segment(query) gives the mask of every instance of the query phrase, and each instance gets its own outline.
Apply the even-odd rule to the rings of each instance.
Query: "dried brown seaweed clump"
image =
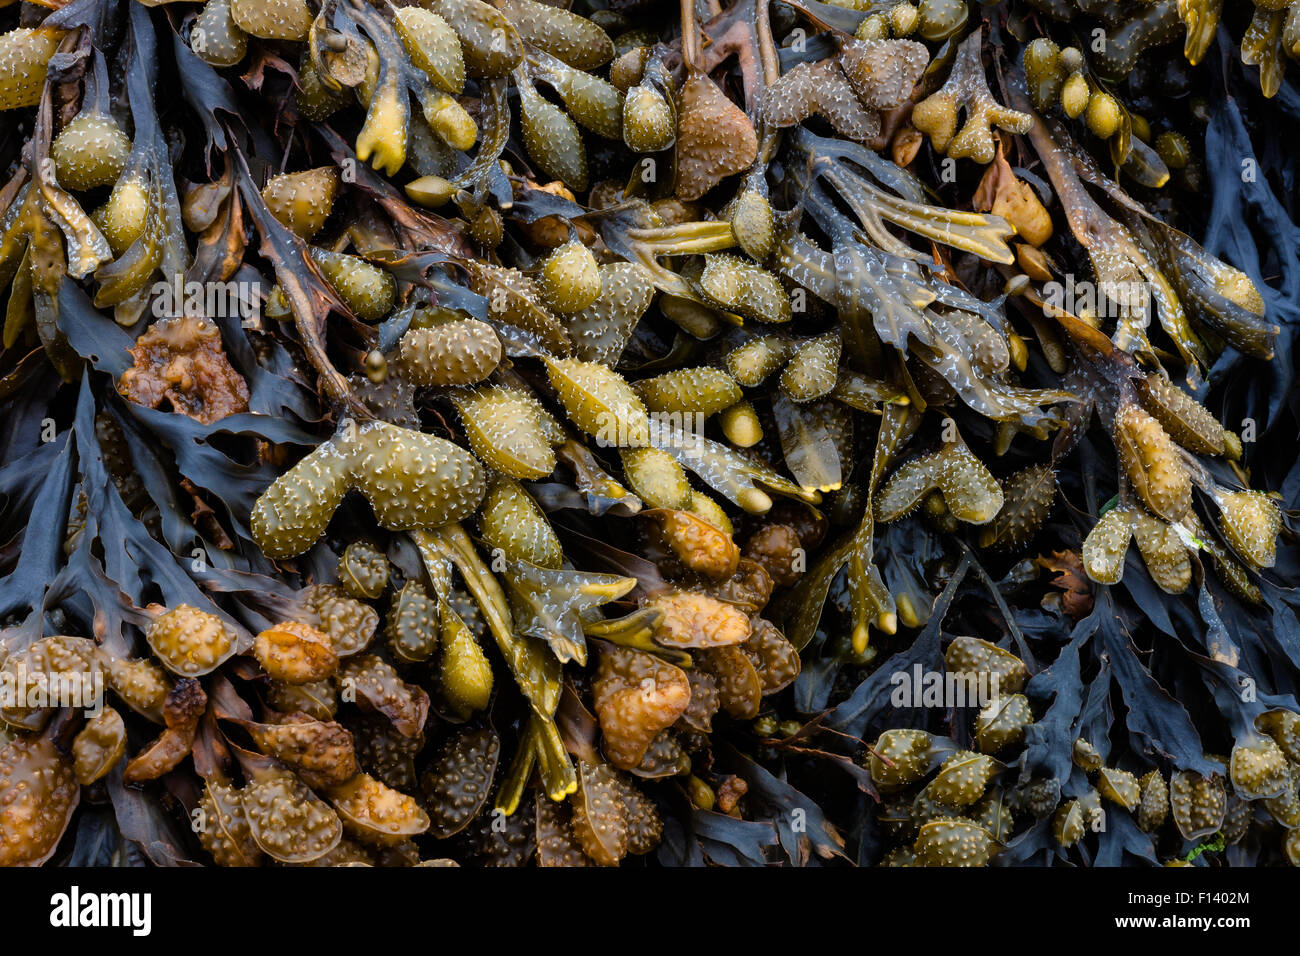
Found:
[[[894,109],[907,102],[928,61],[928,51],[923,44],[908,40],[861,41],[846,37],[840,39],[840,50],[837,56],[810,63],[801,63],[785,74],[767,90],[763,108],[766,119],[778,128],[793,126],[815,114],[825,117],[841,135],[863,142],[876,140],[882,129],[880,111]]]
[[[173,410],[207,425],[248,410],[248,387],[242,376],[233,368],[223,350],[220,332],[213,323],[200,317],[180,316],[153,323],[132,349],[133,367],[124,372],[118,384],[118,391],[129,400],[151,408],[158,408],[167,402]]]

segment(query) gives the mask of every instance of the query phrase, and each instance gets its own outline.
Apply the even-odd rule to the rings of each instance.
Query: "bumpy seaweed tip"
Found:
[[[981,58],[981,36],[978,30],[961,44],[949,78],[940,90],[918,103],[914,109],[912,123],[929,136],[935,149],[956,159],[969,157],[982,164],[991,163],[996,153],[996,144],[992,130],[994,126],[1016,133],[1028,133],[1033,121],[1029,115],[999,104],[989,90]],[[958,128],[960,110],[966,110],[965,124]]]
[[[474,511],[485,490],[483,469],[470,453],[450,441],[377,421],[357,427],[353,437],[344,436],[324,443],[273,483],[255,504],[250,522],[255,537],[269,556],[290,557],[301,553],[319,539],[347,489],[354,487],[368,499],[380,525],[393,530],[434,527],[462,519]]]
[[[54,29],[21,27],[0,35],[0,110],[9,110],[36,105],[45,86],[47,64],[55,52],[62,38],[62,32]]]

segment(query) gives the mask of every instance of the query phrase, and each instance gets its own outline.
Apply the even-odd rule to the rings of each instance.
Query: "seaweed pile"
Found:
[[[611,0],[421,0],[403,5],[355,0],[43,0],[0,5],[0,285],[6,303],[0,374],[0,864],[177,865],[1300,865],[1300,626],[1296,605],[1294,332],[1300,320],[1296,160],[1275,134],[1300,114],[1285,60],[1300,58],[1300,3],[869,0]]]

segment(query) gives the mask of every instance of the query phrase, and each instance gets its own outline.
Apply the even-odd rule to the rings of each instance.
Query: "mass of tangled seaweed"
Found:
[[[1289,509],[1300,495],[1295,335],[1300,325],[1300,160],[1278,132],[1300,122],[1300,91],[1285,70],[1300,54],[1300,0],[1192,0],[773,0],[575,0],[574,9],[535,0],[0,0],[0,746],[0,864],[439,865],[1300,865],[1300,552]]]

